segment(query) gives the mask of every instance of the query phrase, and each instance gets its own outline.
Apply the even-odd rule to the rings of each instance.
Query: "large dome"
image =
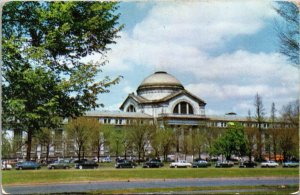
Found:
[[[185,89],[184,88],[180,81],[178,80],[173,76],[163,71],[158,71],[144,79],[142,83],[140,85],[137,90],[138,95],[142,95],[144,97],[148,99],[159,99],[165,97],[165,96],[178,91]]]

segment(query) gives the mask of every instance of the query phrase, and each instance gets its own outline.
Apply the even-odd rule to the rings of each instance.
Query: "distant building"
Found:
[[[235,112],[230,112],[222,116],[209,116],[205,114],[206,101],[186,90],[178,79],[164,71],[159,71],[147,77],[143,81],[138,87],[136,93],[129,94],[120,107],[120,111],[91,111],[86,113],[84,117],[90,117],[95,118],[102,124],[109,124],[121,127],[125,125],[132,124],[133,121],[146,121],[151,124],[155,124],[161,127],[166,125],[177,131],[181,137],[182,137],[187,133],[194,129],[199,129],[203,127],[210,128],[226,128],[230,122],[237,122],[246,127],[258,127],[258,124],[252,119],[245,117],[239,117]],[[50,149],[50,156],[60,157],[71,156],[76,156],[74,148],[69,149],[67,154],[65,154],[65,148],[72,145],[72,143],[67,143],[63,141],[64,134],[62,128],[53,132],[55,135],[55,143]],[[32,155],[37,155],[39,158],[44,156],[46,150],[44,146],[35,147],[35,151],[32,151]],[[25,157],[25,147],[23,147],[17,154],[19,158]],[[266,121],[262,123],[261,129],[266,129],[270,127],[270,122],[266,120]],[[22,131],[14,131],[16,137],[22,137]],[[179,153],[179,146],[182,140],[182,138],[178,138],[177,153]],[[288,127],[290,125],[277,122],[276,125]],[[103,147],[102,155],[107,154],[105,147]]]

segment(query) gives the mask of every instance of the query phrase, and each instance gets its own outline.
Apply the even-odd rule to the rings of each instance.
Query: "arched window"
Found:
[[[194,114],[193,109],[193,108],[189,103],[185,102],[181,102],[177,104],[174,108],[173,113],[176,114]]]
[[[136,112],[136,110],[134,106],[133,105],[130,105],[129,107],[128,105],[127,112]]]

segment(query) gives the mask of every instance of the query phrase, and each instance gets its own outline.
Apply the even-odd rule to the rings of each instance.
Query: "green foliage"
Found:
[[[117,157],[122,155],[125,158],[127,158],[127,155],[132,147],[132,142],[128,139],[130,139],[128,130],[126,128],[122,129],[122,128],[113,127],[110,134],[109,139],[110,152]]]
[[[118,7],[116,2],[51,2],[16,1],[6,3],[3,8],[2,19],[2,34],[3,64],[2,68],[3,76],[3,97],[4,123],[6,128],[26,130],[28,132],[27,159],[30,159],[31,142],[32,136],[43,127],[55,128],[58,124],[51,119],[59,117],[75,117],[80,116],[86,111],[102,105],[96,101],[99,94],[109,92],[108,87],[119,82],[120,77],[113,79],[105,77],[101,80],[96,80],[96,76],[100,76],[101,68],[106,62],[104,58],[106,52],[109,48],[109,44],[113,44],[123,26],[118,24],[119,14],[114,14]],[[93,53],[102,53],[103,57],[100,62],[83,63],[82,58]]]
[[[173,129],[168,127],[163,127],[165,128],[156,128],[156,131],[153,132],[151,139],[151,145],[154,149],[156,153],[156,157],[160,155],[163,155],[165,162],[167,159],[167,155],[168,155],[175,144],[175,133]]]
[[[11,140],[10,140],[6,131],[2,131],[2,144],[1,148],[2,156],[3,159],[10,158],[10,155],[13,149],[12,147]]]
[[[155,125],[151,125],[147,122],[149,121],[136,120],[133,124],[129,125],[126,127],[126,131],[128,131],[128,141],[133,144],[132,145],[133,148],[136,152],[138,155],[138,159],[140,163],[141,157],[145,158],[144,157],[145,151],[147,146],[149,145],[149,141],[152,136],[153,132],[157,131],[156,130],[156,126]]]
[[[241,156],[245,155],[246,151],[246,141],[243,128],[240,124],[236,123],[234,125],[230,125],[227,129],[225,133],[215,140],[214,144],[211,151],[212,154],[221,155],[219,154],[225,155],[226,159],[230,159],[230,156],[234,154],[235,155]]]
[[[89,146],[90,145],[88,145],[91,139],[91,137],[95,137],[93,139],[97,140],[98,141],[100,137],[100,125],[98,121],[96,119],[83,117],[81,117],[74,119],[70,119],[68,123],[65,127],[67,134],[68,138],[75,141],[76,148],[79,161],[83,156],[84,158],[84,153]]]

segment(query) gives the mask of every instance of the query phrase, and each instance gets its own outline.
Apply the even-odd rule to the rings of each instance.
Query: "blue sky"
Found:
[[[103,75],[115,76],[120,75],[124,77],[118,85],[111,87],[111,93],[99,95],[99,102],[104,103],[105,107],[101,110],[117,110],[128,94],[135,91],[144,78],[158,70],[163,70],[173,75],[180,80],[187,90],[206,101],[206,115],[222,115],[228,112],[235,112],[239,115],[246,116],[249,109],[254,113],[254,96],[258,93],[262,96],[267,115],[269,114],[271,103],[275,102],[278,111],[283,105],[297,98],[299,93],[299,73],[297,69],[289,65],[285,57],[278,52],[279,44],[274,28],[275,22],[279,18],[272,8],[272,2],[266,1],[251,1],[237,2],[215,1],[211,2],[201,1],[192,1],[184,2],[174,1],[138,2],[131,1],[120,3],[119,13],[121,13],[120,22],[126,25],[120,34],[121,38],[117,39],[117,44],[111,46],[111,51],[106,55],[109,62],[103,69]],[[89,57],[89,59],[98,60],[98,54]]]

